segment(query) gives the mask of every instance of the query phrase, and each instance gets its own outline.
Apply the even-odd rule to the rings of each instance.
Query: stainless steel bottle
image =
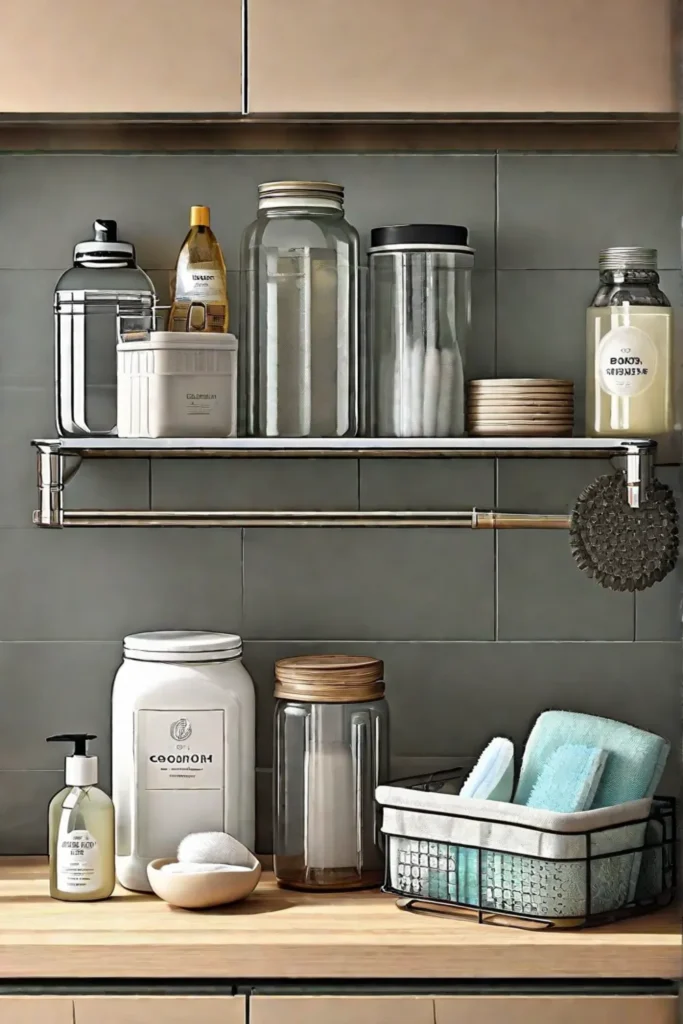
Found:
[[[154,286],[146,273],[136,265],[134,245],[117,240],[117,226],[114,220],[96,220],[93,226],[95,239],[78,243],[74,250],[73,266],[63,274],[57,285],[54,298],[55,330],[55,385],[57,430],[61,436],[111,435],[116,433],[116,349],[120,324],[123,331],[151,328],[155,298]]]

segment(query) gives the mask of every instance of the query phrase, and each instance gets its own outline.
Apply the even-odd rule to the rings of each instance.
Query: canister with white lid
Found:
[[[196,631],[158,631],[131,635],[124,639],[124,660],[115,678],[112,701],[112,782],[116,821],[116,870],[118,881],[127,888],[148,892],[147,863],[158,857],[174,857],[179,841],[191,832],[225,831],[253,850],[255,823],[255,701],[253,681],[241,662],[242,642],[238,635]]]

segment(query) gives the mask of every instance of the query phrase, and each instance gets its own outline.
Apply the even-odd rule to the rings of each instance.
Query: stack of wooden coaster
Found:
[[[545,379],[489,379],[469,381],[467,406],[468,430],[471,436],[493,437],[500,436],[539,437],[572,436],[574,411],[574,386],[572,381]]]

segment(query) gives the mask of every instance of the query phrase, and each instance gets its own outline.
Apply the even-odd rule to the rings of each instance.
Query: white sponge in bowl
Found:
[[[179,863],[206,863],[239,866],[251,868],[253,864],[253,856],[247,848],[233,837],[226,833],[218,832],[191,833],[181,841],[178,847],[177,858]]]

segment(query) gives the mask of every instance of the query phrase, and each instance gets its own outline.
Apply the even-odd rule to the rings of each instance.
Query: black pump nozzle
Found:
[[[87,745],[88,741],[96,739],[96,735],[90,734],[73,733],[71,734],[61,734],[48,737],[46,742],[73,742],[75,746],[73,754],[76,756],[88,756],[87,751]]]
[[[98,218],[93,224],[94,236],[96,241],[111,242],[117,241],[117,223],[115,220],[101,219]]]

